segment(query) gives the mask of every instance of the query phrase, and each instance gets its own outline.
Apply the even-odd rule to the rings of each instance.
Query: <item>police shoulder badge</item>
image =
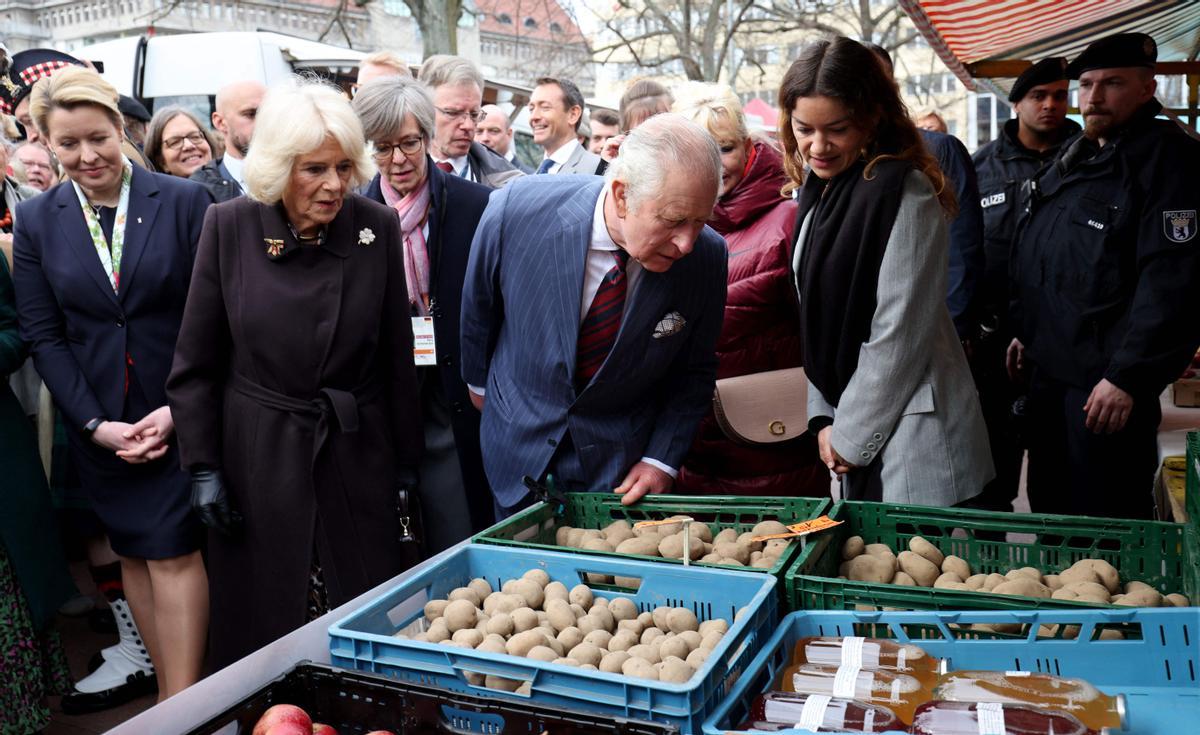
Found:
[[[1193,239],[1196,233],[1197,221],[1197,210],[1175,210],[1163,212],[1163,226],[1164,234],[1168,240],[1178,243],[1184,243]]]

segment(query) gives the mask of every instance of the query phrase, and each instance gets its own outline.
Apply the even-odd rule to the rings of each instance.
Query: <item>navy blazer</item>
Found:
[[[126,354],[132,359],[138,382],[151,406],[166,406],[165,383],[172,361],[204,214],[213,197],[204,186],[182,179],[146,171],[134,166],[120,273],[120,293],[113,291],[96,252],[72,184],[67,181],[18,206],[14,236],[14,280],[21,337],[29,343],[36,367],[69,425],[78,431],[93,418],[122,419],[125,401]]]
[[[472,524],[480,531],[494,522],[494,512],[483,466],[479,443],[480,416],[471,403],[460,370],[460,315],[463,285],[472,241],[492,190],[488,187],[442,171],[427,156],[426,161],[431,194],[427,244],[430,261],[431,316],[434,320],[435,337],[439,363],[436,376],[449,403],[459,462],[471,505]],[[378,174],[363,193],[368,198],[385,204]]]
[[[577,394],[574,377],[586,256],[590,244],[594,210],[605,180],[591,175],[526,176],[493,193],[475,236],[463,294],[462,335],[463,378],[471,385],[487,386],[480,434],[485,468],[498,504],[509,508],[526,494],[522,476],[540,477],[548,468],[558,446],[568,434],[591,491],[611,491],[643,455],[678,469],[689,449],[699,420],[711,407],[717,364],[715,345],[723,323],[726,292],[727,256],[724,240],[707,226],[701,232],[692,252],[663,273],[644,271],[630,295],[616,344],[590,384]],[[677,315],[684,321],[678,330],[658,330],[662,322]]]

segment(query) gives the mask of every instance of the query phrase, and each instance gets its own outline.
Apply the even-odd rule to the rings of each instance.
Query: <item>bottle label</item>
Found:
[[[977,703],[976,708],[978,735],[1006,735],[1007,731],[1002,703],[990,702],[992,703]]]
[[[906,646],[902,644],[899,647],[897,651],[897,670],[905,670],[907,651]]]
[[[1030,676],[1032,672],[1024,671],[1006,671],[1004,676],[1008,678],[1026,678]]]
[[[874,731],[875,719],[875,709],[872,707],[867,707],[864,712],[864,722],[862,730],[869,733]]]
[[[833,696],[845,698],[856,698],[861,670],[856,666],[842,666],[837,670],[833,684]],[[875,675],[870,674],[866,681],[863,697],[869,697]]]
[[[799,720],[794,727],[798,729],[806,729],[816,732],[823,726],[826,710],[831,700],[830,696],[822,695],[809,695],[803,706]]]
[[[840,663],[841,667],[854,667],[861,670],[863,663],[863,650],[865,639],[862,637],[852,636],[842,638],[841,659]]]

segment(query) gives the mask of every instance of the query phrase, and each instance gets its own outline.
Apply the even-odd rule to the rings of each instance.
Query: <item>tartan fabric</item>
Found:
[[[35,82],[60,68],[71,65],[71,62],[59,60],[54,60],[35,64],[20,70],[19,75],[26,86],[32,86]]]
[[[615,263],[602,281],[581,325],[577,347],[575,379],[576,387],[581,390],[588,384],[598,371],[616,341],[620,328],[627,288],[627,277],[625,271],[629,255],[623,250],[613,251]]]

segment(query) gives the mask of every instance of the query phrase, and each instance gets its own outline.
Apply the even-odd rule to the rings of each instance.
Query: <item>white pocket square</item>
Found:
[[[672,336],[682,330],[686,323],[686,319],[677,311],[672,311],[664,316],[657,324],[654,329],[653,338],[658,339]]]

